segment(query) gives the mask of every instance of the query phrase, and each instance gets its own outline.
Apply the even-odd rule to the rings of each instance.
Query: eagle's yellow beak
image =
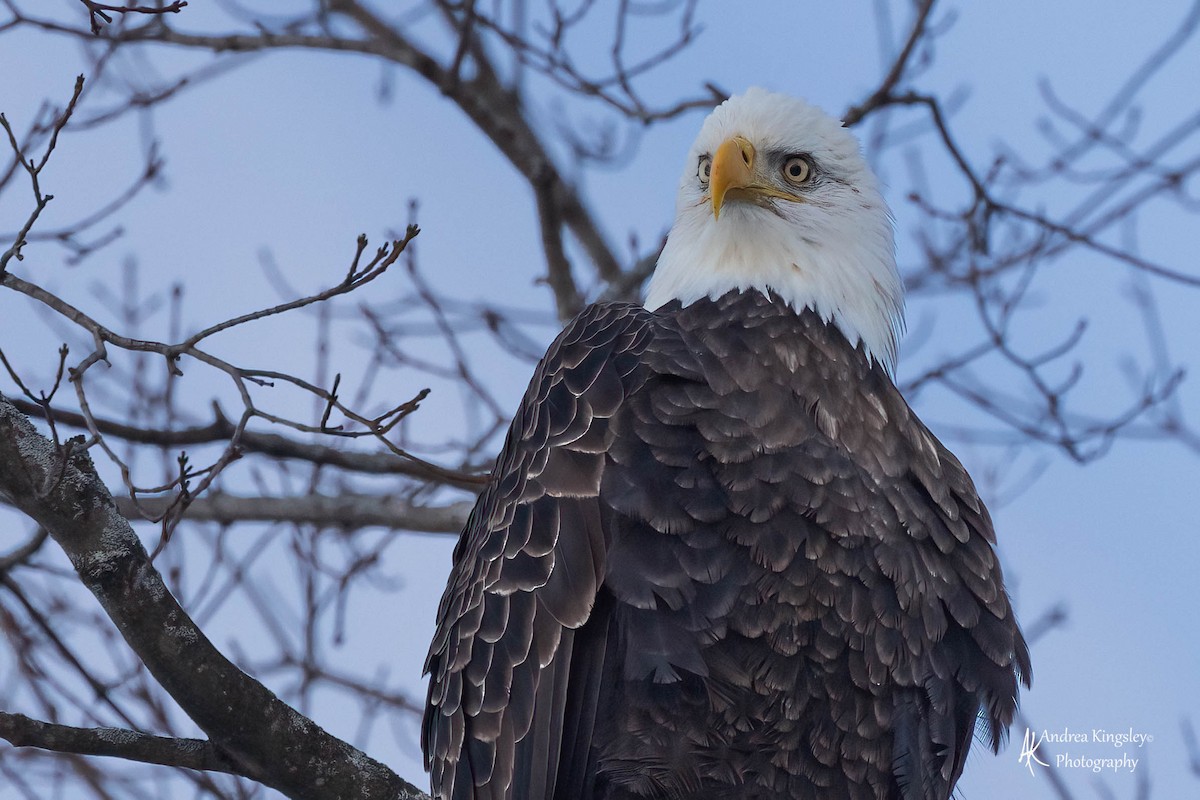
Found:
[[[754,146],[745,137],[735,136],[726,140],[717,149],[712,160],[710,179],[711,200],[714,218],[718,218],[727,193],[733,190],[744,190],[750,188],[753,184],[754,165],[756,153]]]

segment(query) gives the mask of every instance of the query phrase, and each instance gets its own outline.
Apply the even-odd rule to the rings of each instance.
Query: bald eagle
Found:
[[[1029,685],[1029,655],[1003,583],[989,515],[962,465],[917,418],[890,380],[903,308],[890,213],[855,140],[839,122],[799,100],[753,88],[712,111],[690,152],[678,192],[677,215],[643,305],[601,302],[582,311],[554,341],[534,374],[491,476],[460,537],[426,665],[430,683],[421,739],[434,795],[441,800],[720,800],[744,798],[946,800],[961,774],[975,730],[996,750],[1014,715],[1019,681]]]

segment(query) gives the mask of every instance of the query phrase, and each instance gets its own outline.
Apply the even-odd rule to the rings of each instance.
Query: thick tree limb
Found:
[[[238,496],[210,491],[190,503],[184,516],[185,520],[225,523],[246,522],[266,522],[317,525],[323,527],[353,529],[375,526],[396,530],[458,534],[463,528],[473,503],[462,502],[441,506],[421,506],[385,496],[361,494],[346,494],[338,496],[314,495],[286,497]],[[139,498],[136,504],[128,498],[116,498],[117,508],[129,519],[143,519],[142,515],[161,516],[175,500],[171,498]]]
[[[333,736],[277,698],[272,692],[228,661],[200,631],[171,594],[127,521],[121,516],[86,452],[71,442],[60,450],[0,395],[0,495],[44,527],[65,552],[80,577],[156,680],[236,767],[239,774],[265,784],[292,798],[421,798],[421,792],[360,751]]]

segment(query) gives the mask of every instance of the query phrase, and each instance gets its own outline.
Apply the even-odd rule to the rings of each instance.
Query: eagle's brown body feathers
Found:
[[[496,466],[458,545],[427,665],[431,678],[423,742],[436,796],[453,800],[615,800],[629,798],[745,798],[945,800],[961,771],[979,717],[994,747],[1014,715],[1018,680],[1030,677],[1028,654],[1002,583],[990,519],[962,465],[919,422],[879,365],[811,310],[798,313],[780,300],[752,290],[652,311],[626,304],[592,305],[561,334],[537,370]]]

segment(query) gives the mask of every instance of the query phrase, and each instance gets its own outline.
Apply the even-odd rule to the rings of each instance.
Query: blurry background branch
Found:
[[[312,525],[322,528],[352,530],[370,527],[419,532],[458,534],[462,529],[473,504],[465,501],[439,506],[415,505],[404,500],[372,494],[341,493],[334,496],[310,495],[303,497],[236,496],[217,491],[210,491],[188,503],[187,517],[190,521],[229,524],[240,522],[268,522]],[[140,514],[167,514],[171,499],[147,499],[136,502],[123,498],[117,501],[118,510],[131,519],[137,519]]]

